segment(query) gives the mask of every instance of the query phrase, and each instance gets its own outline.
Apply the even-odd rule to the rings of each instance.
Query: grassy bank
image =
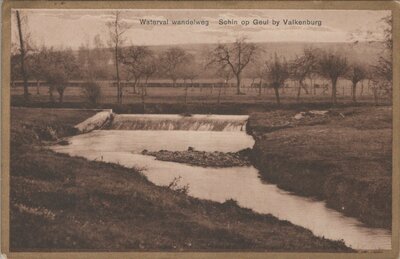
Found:
[[[11,134],[11,170],[10,174],[11,188],[10,198],[11,218],[10,243],[12,251],[41,250],[95,249],[102,250],[174,250],[178,251],[199,250],[214,250],[247,249],[265,251],[351,251],[342,242],[316,237],[309,230],[278,219],[270,215],[263,215],[238,207],[234,201],[228,201],[223,204],[191,198],[184,193],[164,187],[156,186],[143,177],[139,170],[125,168],[118,165],[101,162],[93,162],[80,158],[54,153],[44,148],[44,141],[54,140],[74,133],[73,125],[90,116],[92,112],[66,111],[52,111],[37,109],[12,109]]]
[[[294,118],[298,111],[281,110],[272,112],[252,114],[247,127],[256,138],[256,143],[254,149],[254,160],[264,179],[277,184],[280,187],[300,195],[316,197],[327,201],[328,206],[342,212],[347,215],[354,216],[370,226],[391,228],[392,132],[392,111],[390,107],[356,107],[352,108],[337,108],[322,116],[306,115],[299,119]]]

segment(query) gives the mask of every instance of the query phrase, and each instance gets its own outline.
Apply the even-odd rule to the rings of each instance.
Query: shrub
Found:
[[[84,82],[82,86],[84,94],[87,99],[89,103],[93,104],[97,104],[101,96],[101,89],[99,85],[95,82]]]
[[[168,186],[168,188],[178,193],[187,194],[188,194],[189,188],[189,184],[183,185],[180,184],[182,177],[180,176],[178,177],[174,177],[174,178],[170,183]]]

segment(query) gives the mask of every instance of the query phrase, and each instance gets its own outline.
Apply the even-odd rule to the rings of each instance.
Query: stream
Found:
[[[58,145],[51,148],[55,151],[94,160],[117,163],[129,168],[135,167],[141,169],[148,179],[156,185],[167,185],[175,179],[179,179],[178,185],[189,186],[188,194],[197,198],[223,202],[228,199],[235,199],[241,207],[249,208],[259,213],[271,214],[282,220],[287,220],[295,224],[311,230],[315,235],[336,240],[343,239],[346,244],[352,248],[364,250],[391,249],[391,234],[388,230],[377,228],[368,228],[355,218],[348,217],[336,211],[326,207],[325,202],[297,196],[280,189],[275,185],[262,181],[256,168],[252,166],[223,168],[206,168],[172,162],[158,161],[154,157],[140,154],[145,149],[152,151],[166,150],[175,151],[183,151],[191,147],[200,151],[208,151],[235,152],[245,148],[251,148],[254,144],[254,139],[245,132],[247,116],[211,115],[200,115],[187,118],[176,115],[117,115],[112,125],[106,130],[97,130],[69,138],[70,144],[65,146]]]

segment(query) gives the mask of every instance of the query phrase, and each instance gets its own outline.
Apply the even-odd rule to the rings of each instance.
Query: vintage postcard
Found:
[[[78,2],[7,1],[3,4],[2,73],[2,256],[9,258],[312,258],[397,258],[399,250],[399,75],[394,73],[399,67],[399,3],[394,1],[246,2],[116,2]]]

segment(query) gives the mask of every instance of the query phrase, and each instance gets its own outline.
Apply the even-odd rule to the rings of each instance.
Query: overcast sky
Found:
[[[131,26],[125,34],[128,44],[147,45],[159,45],[193,43],[205,43],[232,42],[236,37],[245,36],[252,42],[275,42],[279,41],[300,42],[344,42],[352,40],[382,40],[385,24],[381,19],[386,16],[390,15],[390,11],[305,10],[173,10],[123,10],[122,14],[123,20]],[[105,43],[108,39],[108,29],[105,24],[113,18],[113,10],[19,10],[26,19],[33,43],[40,45],[44,44],[48,46],[77,48],[84,43],[92,44],[94,36],[98,34]],[[284,18],[290,20],[295,19],[300,20],[321,21],[321,26],[315,25],[283,25]],[[209,25],[173,25],[172,20],[188,20],[209,21]],[[141,25],[139,19],[169,20],[169,25]],[[225,20],[232,19],[238,21],[238,25],[219,25],[220,18]],[[12,22],[13,41],[18,39],[16,31],[16,19],[13,15]],[[269,25],[252,25],[254,19],[263,20],[269,20]],[[281,21],[279,26],[271,25],[272,19]],[[250,21],[248,26],[241,25],[240,21]]]

